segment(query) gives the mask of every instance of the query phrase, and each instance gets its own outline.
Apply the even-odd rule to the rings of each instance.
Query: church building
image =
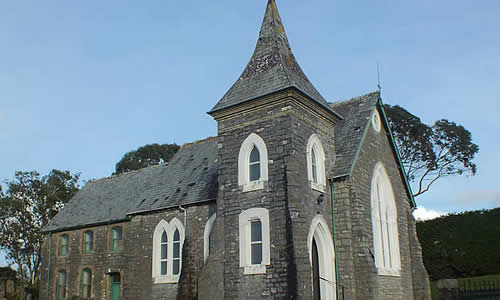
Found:
[[[423,262],[412,213],[416,206],[386,118],[379,91],[341,102],[329,103],[313,86],[298,64],[292,52],[274,0],[269,0],[255,50],[248,64],[236,82],[208,113],[217,123],[217,136],[184,145],[168,163],[88,182],[44,229],[40,283],[40,299],[55,300],[69,299],[130,300],[176,299],[430,299],[429,281]]]

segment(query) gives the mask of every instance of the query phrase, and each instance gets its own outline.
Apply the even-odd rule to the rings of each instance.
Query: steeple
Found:
[[[239,78],[209,113],[213,113],[278,91],[293,87],[299,90],[311,99],[326,109],[332,111],[327,102],[313,86],[299,66],[291,50],[276,4],[274,0],[269,0],[256,47],[252,57],[245,69]]]

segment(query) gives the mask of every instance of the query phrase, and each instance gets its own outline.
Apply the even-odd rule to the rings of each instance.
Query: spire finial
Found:
[[[268,0],[266,10],[255,50],[247,66],[239,78],[224,96],[211,111],[210,113],[243,103],[247,101],[268,95],[275,92],[289,88],[295,88],[302,92],[318,104],[331,111],[331,109],[326,101],[315,88],[306,76],[298,64],[291,50],[288,40],[275,0]]]

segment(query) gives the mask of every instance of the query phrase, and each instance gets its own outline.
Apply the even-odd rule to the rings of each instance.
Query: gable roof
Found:
[[[211,113],[243,103],[253,99],[273,93],[288,88],[295,88],[299,90],[311,99],[329,111],[334,113],[326,101],[308,79],[298,64],[291,50],[276,4],[274,0],[269,0],[256,47],[252,57],[240,77],[213,108],[209,113]]]
[[[384,110],[380,92],[374,92],[358,97],[346,101],[330,103],[331,107],[345,118],[336,124],[335,131],[336,157],[335,166],[333,172],[333,179],[339,179],[351,176],[358,156],[369,128],[372,115],[377,108],[380,112],[381,118],[388,135],[391,147],[394,153],[400,173],[403,179],[412,208],[417,206],[402,162],[386,115]]]
[[[44,232],[59,231],[66,229],[83,227],[93,225],[111,223],[128,220],[130,215],[148,211],[152,211],[215,200],[217,191],[217,154],[215,137],[202,141],[183,146],[169,163],[141,169],[120,175],[88,182],[43,229]]]
[[[332,108],[345,118],[337,122],[335,129],[336,159],[333,174],[333,178],[340,178],[351,175],[359,150],[366,134],[370,119],[375,108],[380,95],[377,91],[372,93],[345,101],[330,104]]]

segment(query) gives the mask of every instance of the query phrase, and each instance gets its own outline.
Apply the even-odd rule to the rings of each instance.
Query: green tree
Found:
[[[175,144],[150,144],[138,148],[137,150],[126,153],[120,161],[116,165],[116,170],[114,174],[120,174],[163,163],[168,162],[179,149],[179,145]]]
[[[438,120],[431,126],[426,125],[416,116],[399,106],[384,105],[384,110],[386,111],[391,129],[400,152],[401,157],[408,179],[414,184],[415,190],[414,196],[416,197],[428,191],[433,183],[447,176],[467,174],[475,175],[477,167],[473,160],[479,149],[478,145],[474,144],[470,132],[462,126],[446,119]]]
[[[79,189],[78,182],[80,174],[72,174],[68,171],[53,170],[48,174],[42,177],[37,171],[24,172],[20,171],[16,172],[14,180],[5,181],[6,190],[0,186],[0,249],[5,251],[7,259],[17,265],[18,274],[23,284],[27,284],[33,288],[39,276],[41,259],[41,248],[43,237],[41,230],[49,221],[73,196]]]

